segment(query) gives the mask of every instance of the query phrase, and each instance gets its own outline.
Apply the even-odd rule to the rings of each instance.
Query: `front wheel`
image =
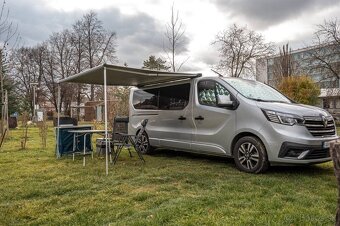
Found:
[[[140,137],[137,141],[137,146],[139,147],[139,151],[143,154],[149,154],[151,153],[153,149],[150,145],[148,136],[146,132],[144,131]]]
[[[267,170],[269,166],[269,163],[267,159],[267,154],[264,146],[261,141],[257,138],[252,136],[247,136],[239,139],[235,145],[233,153],[235,163],[238,169],[250,173],[261,173]]]

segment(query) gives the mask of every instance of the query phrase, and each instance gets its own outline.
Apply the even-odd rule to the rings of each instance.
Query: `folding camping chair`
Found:
[[[140,160],[144,163],[145,163],[145,161],[139,148],[142,136],[145,130],[145,128],[148,122],[148,119],[144,119],[141,123],[141,127],[142,126],[137,135],[135,135],[124,133],[116,133],[121,136],[121,139],[117,147],[113,161],[113,164],[117,163],[115,162],[117,161],[122,149],[127,146],[130,147],[127,145],[132,145],[134,148]],[[131,157],[131,153],[129,149],[130,155]]]
[[[112,154],[115,156],[116,151],[114,150],[118,148],[118,147],[122,145],[122,143],[121,143],[123,139],[121,134],[127,134],[128,132],[128,126],[129,118],[127,117],[122,117],[116,116],[113,121],[112,132],[111,136],[108,140],[109,148],[110,162],[112,162]],[[98,138],[96,142],[96,146],[98,155],[100,155],[104,152],[105,152],[106,145],[105,138]],[[131,150],[130,152],[131,145],[129,143],[125,143],[127,144],[123,144],[127,147],[131,158],[132,157]]]

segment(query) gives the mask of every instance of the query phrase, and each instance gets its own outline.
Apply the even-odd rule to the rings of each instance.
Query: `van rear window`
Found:
[[[158,108],[158,103],[159,89],[150,89],[146,90],[136,90],[133,95],[133,104],[135,109],[150,109],[157,110]]]

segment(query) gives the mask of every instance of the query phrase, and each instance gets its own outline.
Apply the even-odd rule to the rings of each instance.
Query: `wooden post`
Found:
[[[338,196],[337,205],[336,216],[335,220],[336,220],[335,224],[336,226],[340,226],[340,140],[336,140],[336,141],[331,142],[330,147],[330,153],[333,161],[334,167],[335,176],[337,181],[338,191]]]

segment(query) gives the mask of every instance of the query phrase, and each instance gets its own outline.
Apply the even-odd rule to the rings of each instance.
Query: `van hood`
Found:
[[[257,102],[257,106],[262,109],[277,111],[284,113],[294,114],[300,116],[331,116],[328,112],[323,109],[316,107],[308,105],[290,103],[272,102]]]

